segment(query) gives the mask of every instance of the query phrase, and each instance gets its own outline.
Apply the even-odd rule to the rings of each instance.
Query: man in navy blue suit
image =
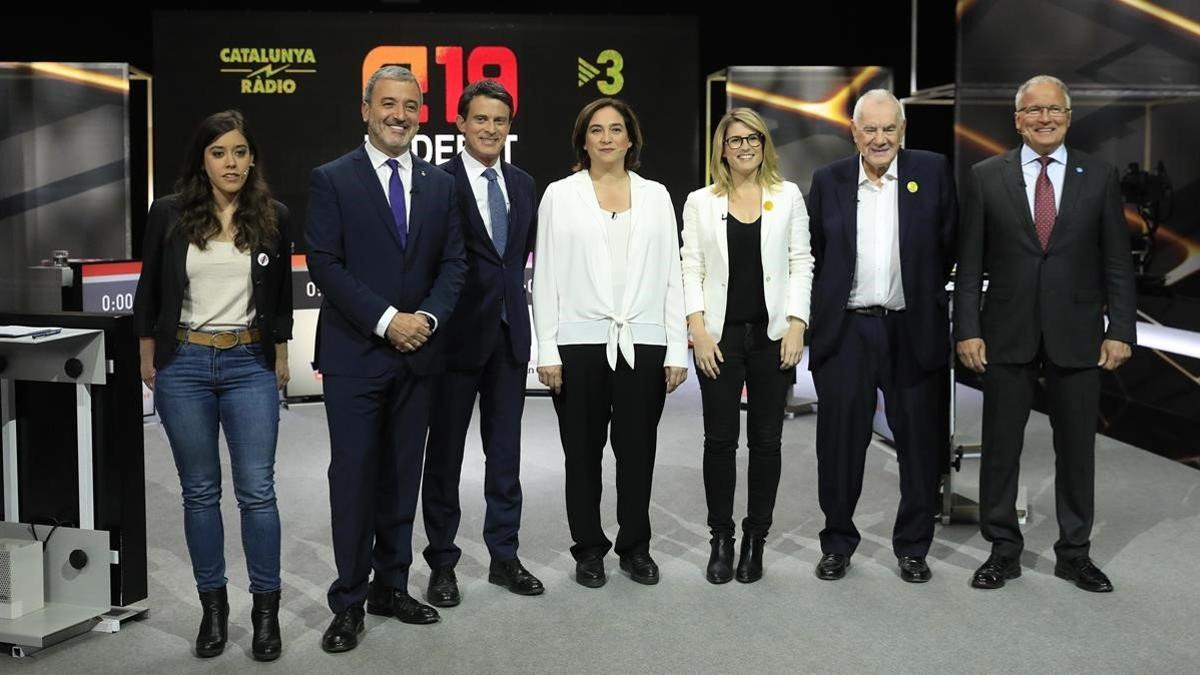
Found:
[[[850,128],[859,153],[815,171],[808,202],[815,263],[810,363],[818,398],[817,443],[819,500],[827,521],[820,535],[823,556],[814,571],[819,579],[842,579],[861,538],[852,517],[861,492],[866,451],[871,439],[878,389],[883,390],[887,420],[894,436],[899,464],[901,498],[893,533],[893,546],[902,580],[919,583],[931,577],[925,558],[932,540],[937,501],[939,386],[949,362],[949,334],[945,285],[953,258],[957,203],[947,158],[935,153],[899,149],[906,122],[899,102],[886,89],[866,92],[856,103]]]
[[[483,537],[490,556],[489,581],[520,595],[540,595],[544,589],[542,583],[523,566],[517,556],[522,499],[520,480],[521,421],[530,348],[530,328],[524,280],[525,265],[534,244],[537,211],[534,182],[527,173],[501,159],[514,112],[513,97],[498,81],[482,79],[464,89],[458,105],[457,127],[465,138],[465,151],[439,167],[453,176],[468,261],[467,276],[458,305],[443,329],[447,370],[434,386],[434,401],[426,452],[422,499],[425,527],[429,542],[423,554],[432,569],[426,599],[437,607],[457,606],[461,599],[454,570],[462,551],[454,542],[460,521],[459,483],[467,433],[477,396],[480,408],[480,430],[485,458],[484,494],[486,503]]]
[[[417,129],[422,97],[417,80],[407,68],[387,66],[375,71],[366,84],[361,109],[369,138],[363,146],[311,172],[306,228],[309,271],[323,294],[314,366],[322,373],[331,448],[329,484],[334,552],[338,576],[328,591],[328,603],[335,615],[321,642],[325,652],[341,652],[356,648],[364,623],[363,602],[372,614],[393,615],[405,623],[423,624],[438,621],[438,612],[407,594],[407,576],[412,557],[411,542],[434,375],[441,366],[439,352],[444,346],[438,323],[451,315],[462,288],[466,265],[453,179],[408,151]]]

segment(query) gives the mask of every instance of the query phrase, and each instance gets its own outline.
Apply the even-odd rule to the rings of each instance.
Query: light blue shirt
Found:
[[[1027,145],[1023,145],[1021,151],[1021,163],[1030,216],[1034,218],[1034,212],[1036,183],[1041,171],[1041,165],[1037,160],[1040,155]],[[1067,155],[1065,145],[1061,145],[1047,156],[1055,159],[1047,167],[1047,173],[1053,188],[1055,200],[1055,209],[1057,214],[1060,206],[1066,169]]]

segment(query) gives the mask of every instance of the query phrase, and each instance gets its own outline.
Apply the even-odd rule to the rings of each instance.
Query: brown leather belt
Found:
[[[221,350],[229,349],[241,344],[258,343],[261,338],[260,330],[256,329],[231,330],[212,332],[192,331],[181,327],[176,334],[177,340]]]

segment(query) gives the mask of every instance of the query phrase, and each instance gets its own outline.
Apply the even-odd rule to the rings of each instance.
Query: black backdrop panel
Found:
[[[462,86],[481,77],[498,77],[516,91],[517,109],[509,141],[510,159],[533,175],[540,187],[569,173],[573,158],[570,136],[576,114],[585,102],[610,94],[628,101],[639,117],[646,141],[640,174],[665,183],[677,203],[700,182],[700,130],[696,117],[701,87],[697,73],[698,40],[695,19],[674,17],[498,16],[383,14],[164,12],[155,14],[154,128],[156,197],[170,192],[196,124],[213,112],[234,107],[245,113],[259,147],[262,168],[277,197],[291,208],[296,251],[304,251],[302,235],[309,170],[362,144],[365,131],[360,109],[364,73],[383,63],[407,64],[424,82],[425,111],[413,151],[429,161],[446,161],[458,148],[454,101]]]

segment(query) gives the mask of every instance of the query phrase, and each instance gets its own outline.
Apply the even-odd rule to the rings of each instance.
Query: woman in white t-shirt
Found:
[[[220,509],[221,473],[218,440],[219,428],[223,428],[229,446],[231,473],[241,516],[241,532],[253,599],[253,657],[273,661],[281,652],[278,614],[280,587],[280,528],[274,486],[274,464],[279,418],[278,390],[288,382],[287,343],[293,331],[288,210],[272,198],[262,172],[261,157],[240,112],[226,111],[205,118],[195,136],[175,193],[154,201],[150,209],[143,249],[143,266],[135,299],[134,322],[140,342],[142,380],[154,391],[155,403],[172,450],[182,486],[185,534],[203,614],[194,650],[199,658],[219,655],[226,645],[229,608],[226,591],[223,526]]]

